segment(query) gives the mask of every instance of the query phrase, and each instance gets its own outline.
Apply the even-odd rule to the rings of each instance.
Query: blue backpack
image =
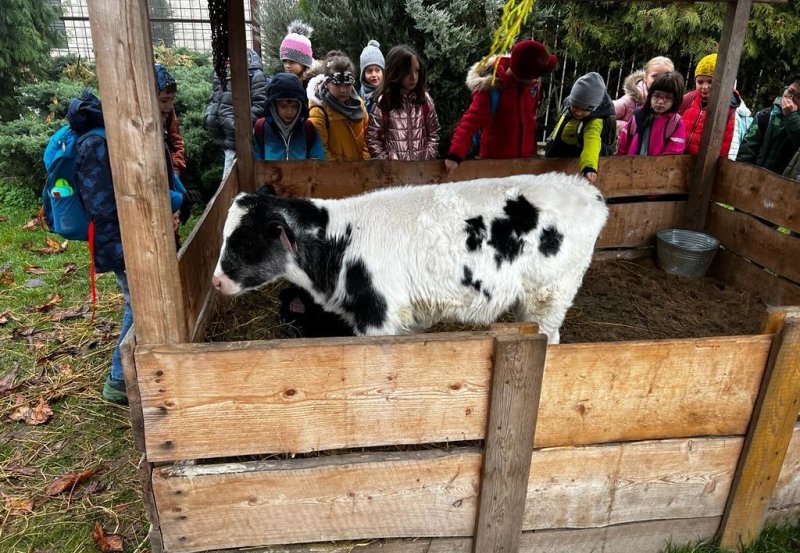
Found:
[[[47,178],[42,194],[42,200],[44,219],[51,231],[71,240],[88,240],[90,219],[85,209],[78,191],[75,176],[75,167],[78,143],[86,136],[95,135],[105,138],[105,128],[95,128],[81,134],[76,132],[68,125],[63,125],[48,141],[43,157]]]
[[[499,104],[501,94],[501,90],[498,88],[492,88],[489,93],[490,95],[490,107],[492,118],[496,114]],[[478,129],[475,133],[472,138],[472,142],[474,146],[478,149],[480,148],[481,134],[482,136],[482,130]]]

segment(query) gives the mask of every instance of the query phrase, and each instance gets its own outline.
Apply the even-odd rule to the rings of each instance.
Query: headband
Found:
[[[353,75],[349,70],[344,72],[335,72],[325,78],[325,82],[331,82],[338,85],[353,84],[355,83],[355,79]]]

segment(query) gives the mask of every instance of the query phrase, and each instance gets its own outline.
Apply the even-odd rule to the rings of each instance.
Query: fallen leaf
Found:
[[[81,492],[80,497],[86,497],[93,494],[98,493],[104,490],[105,486],[102,482],[98,480],[94,480],[88,484]]]
[[[16,378],[19,369],[19,365],[15,365],[11,370],[6,373],[0,381],[0,396],[1,396],[17,387],[12,384]]]
[[[29,425],[38,425],[46,423],[52,416],[53,412],[49,405],[41,397],[36,407],[32,408],[26,404],[19,406],[10,413],[8,418],[13,421],[21,421]]]
[[[9,496],[3,494],[4,499],[5,509],[12,515],[20,515],[33,512],[34,506],[34,500],[31,498],[25,498]]]
[[[32,336],[36,331],[33,326],[23,326],[15,328],[12,332],[12,337],[16,338]]]
[[[0,285],[10,285],[14,284],[14,280],[13,273],[9,268],[0,272]]]
[[[73,274],[77,271],[77,265],[74,263],[67,263],[64,265],[65,269],[60,278],[62,279]]]
[[[72,490],[80,483],[96,474],[96,470],[91,469],[89,470],[69,473],[60,477],[47,486],[45,492],[47,496],[52,497],[58,495],[67,490]]]
[[[39,306],[34,307],[35,311],[43,313],[51,310],[57,303],[61,302],[63,298],[59,294],[55,293],[50,295],[46,303]]]
[[[50,317],[51,322],[56,322],[76,318],[81,316],[88,311],[88,306],[84,304],[85,305],[71,307],[64,309],[58,309],[54,310]]]
[[[61,244],[52,239],[48,237],[46,240],[47,247],[43,248],[33,249],[33,251],[45,254],[51,254],[60,253],[64,251],[66,247],[68,241],[65,241]]]
[[[56,350],[45,356],[38,359],[36,363],[38,365],[43,365],[49,362],[51,362],[61,357],[71,355],[75,356],[81,354],[81,348],[76,346],[69,346],[71,347],[61,348]]]
[[[23,286],[29,288],[36,288],[40,287],[45,286],[46,283],[42,280],[37,278],[38,279],[32,279],[26,280]]]
[[[3,311],[5,312],[0,312],[0,326],[4,325],[4,324],[8,323],[9,320],[18,321],[20,320],[11,312],[9,311]]]
[[[104,553],[118,553],[123,552],[123,536],[118,534],[106,534],[100,523],[96,523],[92,533],[92,537],[100,551]]]
[[[25,264],[23,271],[28,274],[47,274],[49,271],[39,266],[33,265]]]
[[[41,227],[38,217],[33,217],[21,227],[24,230],[34,230]]]

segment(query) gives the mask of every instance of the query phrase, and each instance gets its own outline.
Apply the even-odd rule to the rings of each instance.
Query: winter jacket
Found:
[[[481,136],[479,156],[486,159],[501,159],[535,157],[537,148],[536,133],[536,113],[540,97],[540,80],[524,83],[519,81],[507,71],[510,64],[510,56],[502,56],[497,67],[496,77],[493,82],[493,71],[496,58],[491,58],[484,64],[477,63],[469,70],[466,83],[472,94],[471,104],[461,118],[454,132],[447,158],[459,162],[463,161],[467,155],[472,144],[473,136],[481,129]],[[490,89],[497,88],[501,91],[496,111],[492,114]]]
[[[750,127],[740,148],[736,160],[751,163],[782,175],[800,147],[800,111],[791,112],[784,116],[781,107],[781,98],[778,96],[771,107],[763,109],[756,114],[753,123]]]
[[[310,111],[309,117],[321,138],[326,154],[326,159],[338,161],[353,161],[369,159],[369,155],[366,143],[366,135],[369,119],[363,100],[359,99],[363,116],[360,121],[353,121],[328,106],[317,94],[318,89],[322,86],[325,76],[321,73],[310,80],[307,89]]]
[[[224,149],[235,150],[235,136],[233,114],[233,100],[230,79],[228,79],[224,92],[216,75],[214,78],[212,94],[204,118],[204,125],[208,130],[214,143]],[[262,69],[262,62],[259,56],[252,50],[248,49],[248,67],[251,102],[251,123],[265,115],[266,89],[268,81]]]
[[[95,268],[98,273],[125,269],[116,203],[106,138],[96,135],[87,135],[78,141],[75,165],[75,176],[78,190],[85,209],[94,224],[94,242],[93,253]],[[99,99],[86,90],[81,97],[72,99],[68,109],[67,119],[72,129],[80,133],[99,127],[104,127],[102,108]],[[169,190],[176,190],[175,177],[165,151],[165,161],[167,165],[170,182]],[[179,209],[174,204],[172,209]]]
[[[620,132],[632,118],[634,110],[641,108],[646,100],[648,90],[644,81],[645,73],[642,69],[629,75],[625,80],[623,84],[624,95],[614,101],[615,114],[617,121],[617,128]]]
[[[740,105],[736,108],[735,115],[735,119],[731,143],[727,157],[731,160],[736,160],[740,146],[753,120],[752,114],[750,110],[745,104],[742,98]]]
[[[685,147],[685,128],[681,116],[676,113],[667,113],[655,115],[650,129],[647,149],[645,155],[651,156],[672,155],[683,154]],[[642,129],[640,123],[642,110],[636,110],[635,114],[623,128],[619,135],[617,155],[640,155],[640,141],[642,134]]]
[[[167,118],[165,125],[166,141],[170,150],[173,169],[178,175],[186,168],[185,155],[185,142],[180,131],[178,118],[174,109]]]
[[[692,103],[683,115],[687,136],[687,145],[685,153],[693,155],[697,154],[699,150],[699,146],[707,114],[707,106],[702,104],[700,94],[695,94]],[[723,136],[720,152],[720,156],[727,157],[732,143],[736,120],[736,111],[742,102],[738,92],[734,91],[731,96],[727,122]]]
[[[421,105],[417,104],[413,92],[409,95],[401,93],[402,105],[398,108],[388,112],[381,108],[382,97],[375,103],[367,133],[367,143],[370,156],[375,159],[407,160],[431,160],[437,157],[440,127],[433,101],[429,95],[425,94],[425,104]]]
[[[565,102],[565,107],[548,141],[546,152],[546,158],[561,158],[578,157],[581,173],[597,172],[602,146],[602,141],[601,137],[604,117],[615,115],[614,104],[607,92],[602,102],[588,117],[578,120],[572,117],[569,107],[569,96]]]

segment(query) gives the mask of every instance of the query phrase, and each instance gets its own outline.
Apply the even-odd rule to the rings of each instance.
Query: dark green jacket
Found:
[[[736,160],[751,163],[765,168],[781,175],[800,147],[800,110],[796,111],[784,116],[781,109],[781,97],[775,100],[772,107],[759,111],[756,115],[740,147]]]

